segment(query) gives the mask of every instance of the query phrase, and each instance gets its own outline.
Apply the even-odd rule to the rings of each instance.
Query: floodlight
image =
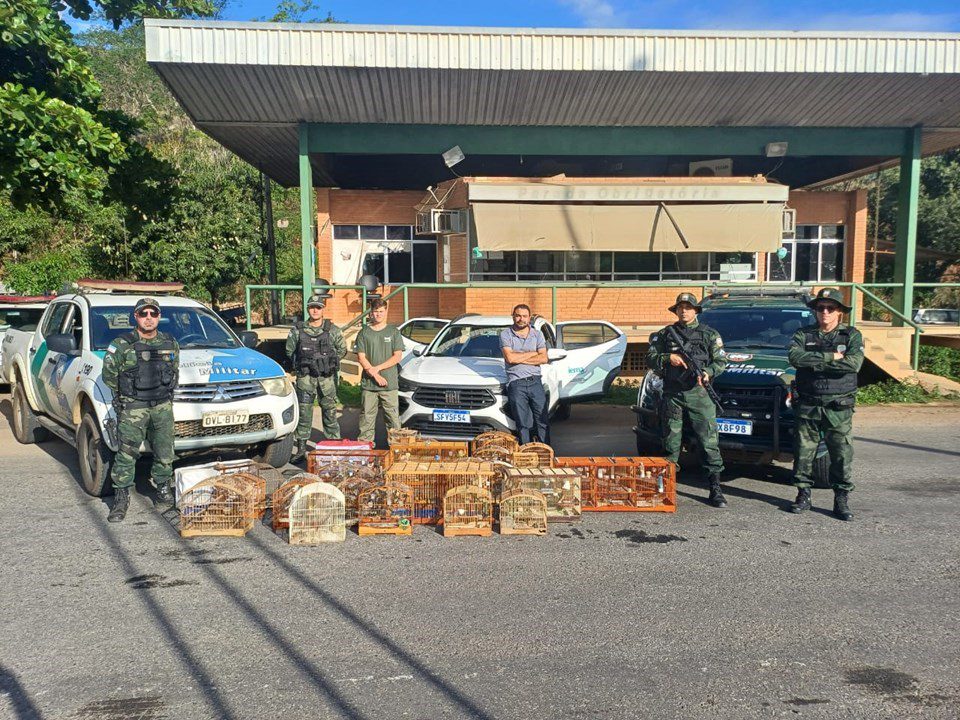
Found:
[[[442,154],[442,157],[447,167],[451,168],[465,159],[465,156],[458,144]]]
[[[788,142],[782,141],[784,142],[770,142],[765,147],[765,153],[766,157],[783,157],[787,154],[788,146]]]

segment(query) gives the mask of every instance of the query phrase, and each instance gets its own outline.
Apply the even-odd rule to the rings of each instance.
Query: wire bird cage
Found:
[[[272,526],[275,531],[288,527],[289,507],[295,493],[304,486],[322,481],[317,475],[306,473],[301,473],[293,476],[277,489],[273,495],[272,510]]]
[[[535,490],[531,491],[517,489],[504,494],[500,499],[499,508],[499,532],[503,535],[547,535],[547,501],[543,494]]]
[[[510,460],[511,464],[518,468],[536,468],[540,467],[540,455],[535,452],[524,451],[522,448],[513,453]]]
[[[467,458],[469,454],[469,443],[458,441],[441,441],[426,439],[414,442],[408,442],[401,445],[392,447],[387,451],[389,459],[388,467],[396,462],[452,461]]]
[[[472,535],[481,536],[488,536],[492,534],[492,519],[493,499],[489,489],[474,485],[452,487],[445,493],[443,503],[443,533],[445,537],[466,536]]]
[[[538,463],[537,467],[544,467],[549,468],[554,466],[555,455],[553,449],[548,445],[538,442],[531,442],[520,446],[519,452],[536,454],[538,458]]]
[[[303,486],[295,492],[289,504],[288,515],[288,542],[293,545],[312,545],[329,542],[344,542],[346,531],[344,509],[344,494],[337,488],[325,482],[315,482]]]
[[[249,461],[245,464],[225,463],[220,463],[213,466],[220,474],[241,474],[257,484],[257,498],[256,507],[258,511],[258,517],[262,518],[267,508],[271,506],[273,494],[285,480],[280,470],[264,463]]]
[[[577,471],[569,468],[516,468],[508,470],[503,485],[504,495],[515,491],[538,492],[545,497],[547,505],[547,517],[549,521],[559,522],[580,520],[581,514],[581,477]]]
[[[348,461],[337,461],[318,467],[316,474],[320,480],[332,484],[343,492],[345,497],[345,509],[346,525],[351,526],[357,522],[358,501],[360,493],[382,483],[384,478],[382,469],[375,466],[354,465]]]
[[[412,442],[417,442],[421,440],[420,433],[416,430],[404,428],[399,428],[395,429],[388,429],[387,434],[387,438],[388,446],[392,447],[396,445],[403,445]]]
[[[663,458],[647,457],[558,457],[557,466],[579,470],[584,479],[583,496],[583,512],[643,511],[676,512],[676,470],[674,464]]]
[[[362,536],[379,534],[408,535],[412,533],[411,517],[413,508],[413,491],[409,486],[389,483],[383,483],[367,489],[360,493],[358,503],[358,534]]]
[[[473,451],[472,457],[481,460],[495,462],[512,462],[514,451],[502,446],[488,444],[479,449]]]
[[[473,459],[462,459],[450,462],[396,462],[386,472],[387,482],[409,486],[413,492],[413,511],[411,521],[415,524],[439,524],[443,522],[443,502],[445,494],[449,489],[463,485],[478,486],[485,489],[490,487],[494,472],[490,464]]]
[[[357,442],[349,445],[326,446],[319,442],[317,448],[308,452],[306,466],[308,472],[317,474],[323,466],[334,463],[340,464],[345,463],[356,466],[371,467],[382,469],[386,467],[390,461],[387,451],[373,448],[373,443],[367,442]]]
[[[508,432],[500,431],[488,431],[475,436],[472,442],[472,454],[476,455],[478,451],[483,449],[488,446],[496,446],[505,448],[511,451],[515,451],[520,445],[514,435]]]
[[[204,480],[181,494],[178,506],[180,514],[180,533],[182,537],[213,536],[243,536],[253,527],[257,516],[256,500],[256,485],[236,474],[227,474]]]

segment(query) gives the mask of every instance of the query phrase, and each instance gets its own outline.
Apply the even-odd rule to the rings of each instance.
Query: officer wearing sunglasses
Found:
[[[841,322],[843,313],[849,313],[851,308],[845,304],[842,293],[836,288],[824,288],[807,304],[815,312],[816,324],[798,329],[792,338],[788,354],[789,361],[796,369],[794,408],[796,419],[794,465],[794,483],[799,491],[791,510],[796,514],[810,509],[813,466],[821,436],[828,449],[830,461],[829,477],[834,491],[834,515],[844,521],[852,519],[847,497],[853,489],[852,476],[853,450],[851,440],[858,372],[864,359],[863,339],[859,331]]]
[[[134,308],[135,329],[116,338],[108,347],[105,353],[102,376],[105,384],[112,390],[117,417],[119,449],[115,456],[112,471],[114,504],[108,517],[109,522],[122,522],[129,508],[129,490],[134,484],[135,465],[143,442],[148,441],[153,454],[151,477],[157,491],[157,506],[170,505],[174,455],[174,422],[172,405],[173,395],[178,382],[179,362],[179,346],[171,336],[158,330],[161,314],[159,302],[152,298],[140,298]]]

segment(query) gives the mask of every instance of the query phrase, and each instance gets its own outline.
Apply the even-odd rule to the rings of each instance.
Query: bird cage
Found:
[[[549,445],[538,442],[531,442],[520,446],[519,452],[526,453],[533,453],[537,455],[538,459],[538,463],[537,467],[554,467],[554,463],[555,455],[553,450]]]
[[[541,468],[515,468],[508,470],[503,485],[503,493],[507,494],[519,490],[527,492],[535,491],[542,493],[546,500],[548,520],[553,522],[574,521],[579,520],[581,515],[581,477],[577,471],[569,468]]]
[[[395,462],[450,461],[454,461],[469,457],[469,443],[459,441],[441,441],[426,439],[420,441],[410,442],[397,446],[392,447],[386,452],[389,459],[388,466]]]
[[[485,489],[490,487],[494,474],[490,463],[469,459],[462,459],[450,462],[396,462],[386,472],[387,482],[409,486],[414,493],[412,523],[417,524],[440,524],[443,520],[443,502],[446,492],[451,488],[463,485],[478,486]]]
[[[272,504],[272,526],[275,531],[284,528],[288,528],[289,507],[293,497],[298,490],[307,485],[322,481],[318,476],[308,473],[299,473],[288,480],[274,492]]]
[[[346,533],[344,495],[339,489],[328,483],[315,482],[303,486],[296,491],[290,501],[288,509],[288,542],[293,545],[313,545],[328,542],[344,542]]]
[[[451,488],[445,493],[443,503],[443,533],[445,537],[465,536],[467,535],[488,536],[492,534],[492,516],[493,500],[489,489],[474,485],[465,485]]]
[[[213,536],[243,536],[253,527],[257,516],[256,501],[256,486],[233,473],[206,479],[181,494],[178,506],[180,514],[180,533],[182,537]]]
[[[543,494],[537,491],[517,489],[504,494],[500,499],[499,508],[499,532],[503,535],[547,535],[547,501]]]
[[[392,447],[396,445],[403,445],[412,442],[416,442],[421,440],[420,433],[416,430],[405,428],[398,428],[394,429],[388,429],[387,434],[387,438],[388,446]]]
[[[481,460],[495,462],[506,462],[511,463],[514,451],[502,446],[488,444],[479,449],[473,451],[472,457]]]
[[[328,481],[343,492],[345,499],[345,520],[348,527],[356,524],[359,517],[358,511],[361,494],[383,483],[383,475],[381,470],[370,467],[353,466],[345,463],[341,468],[341,473],[334,479]]]
[[[491,445],[505,448],[511,451],[515,451],[520,445],[514,435],[508,432],[500,431],[490,431],[481,433],[474,437],[472,444],[472,454],[476,454],[480,450]]]
[[[358,534],[362,536],[379,534],[408,535],[412,533],[411,517],[413,508],[413,492],[409,486],[389,483],[383,483],[371,487],[360,493],[358,503]]]
[[[511,463],[502,461],[490,461],[490,466],[493,472],[493,476],[491,479],[490,489],[495,500],[501,497],[503,489],[503,485],[509,470],[515,468]]]
[[[316,449],[307,452],[307,472],[317,474],[324,465],[334,463],[348,463],[352,465],[383,468],[391,461],[386,450],[375,449],[372,442],[350,441],[325,441],[317,444]]]
[[[214,468],[221,474],[239,473],[245,475],[249,479],[256,482],[258,494],[256,507],[259,512],[258,517],[262,517],[266,510],[271,504],[273,494],[284,481],[282,473],[277,469],[267,464],[249,461],[244,464],[228,463],[215,464]]]
[[[588,512],[645,511],[676,512],[676,491],[675,466],[664,458],[640,457],[557,457],[557,466],[579,470],[584,477],[583,500],[583,511]]]
[[[538,453],[525,451],[521,449],[513,452],[510,460],[511,464],[518,468],[536,468],[540,467],[540,456]]]

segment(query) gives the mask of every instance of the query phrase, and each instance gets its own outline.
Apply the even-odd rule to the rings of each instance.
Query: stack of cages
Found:
[[[359,498],[362,493],[382,483],[384,478],[382,469],[373,465],[357,465],[348,461],[335,461],[317,467],[316,475],[323,481],[332,484],[344,493],[346,506],[346,522],[349,527],[357,523],[358,516]]]
[[[274,492],[272,504],[272,526],[275,532],[289,527],[289,512],[290,504],[297,491],[303,487],[312,483],[321,482],[321,478],[316,475],[308,473],[300,473],[290,478]]]
[[[180,514],[180,533],[182,537],[215,536],[243,536],[253,527],[258,516],[256,485],[237,474],[225,474],[204,480],[181,494],[178,506]]]
[[[392,447],[387,452],[388,461],[387,468],[396,462],[423,462],[427,461],[444,462],[452,462],[469,457],[469,443],[460,441],[443,441],[424,439]]]
[[[501,497],[499,504],[499,532],[503,535],[546,535],[548,519],[547,510],[547,501],[543,494],[537,491],[530,491],[518,489],[504,493]]]
[[[493,498],[490,489],[475,485],[461,485],[450,489],[445,493],[443,503],[443,537],[474,536],[488,536],[492,535],[493,514]]]
[[[515,451],[503,446],[489,444],[473,451],[472,457],[481,460],[493,462],[501,462],[512,463],[513,456]]]
[[[549,445],[539,442],[531,442],[520,446],[519,452],[533,454],[537,456],[537,467],[542,467],[547,468],[554,467],[555,454],[553,450]]]
[[[404,428],[398,428],[394,429],[388,429],[387,434],[387,442],[389,447],[420,441],[421,439],[420,433],[416,430]]]
[[[280,470],[264,463],[249,461],[247,463],[239,465],[235,463],[220,463],[214,466],[221,474],[240,474],[257,485],[257,508],[259,512],[259,517],[262,518],[267,508],[271,507],[273,495],[284,481],[283,475]]]
[[[537,468],[514,468],[507,471],[503,487],[504,496],[517,491],[542,493],[547,505],[547,519],[552,522],[571,522],[581,519],[581,477],[577,471],[569,468]]]
[[[288,540],[291,545],[315,545],[323,543],[344,541],[346,532],[344,496],[340,490],[329,483],[321,482],[313,482],[298,489],[291,498],[288,508]]]
[[[584,478],[583,499],[583,511],[588,512],[614,512],[631,511],[676,512],[676,488],[675,465],[663,458],[647,457],[561,457],[556,459],[559,467],[578,470]]]
[[[307,453],[307,472],[317,474],[321,467],[333,463],[347,463],[356,466],[385,469],[390,460],[387,450],[375,450],[373,442],[363,441],[343,440],[341,441],[323,441],[317,444],[315,449]]]
[[[513,466],[519,468],[539,468],[541,463],[540,455],[536,452],[532,452],[524,451],[522,448],[512,453],[510,461]]]
[[[489,491],[495,474],[489,463],[471,459],[462,459],[450,462],[396,462],[386,472],[387,483],[409,486],[413,492],[413,511],[411,520],[413,524],[427,524],[435,525],[443,523],[443,503],[447,490],[464,485],[478,486]]]
[[[475,436],[471,444],[471,455],[476,456],[478,452],[489,446],[501,447],[513,452],[517,450],[520,445],[514,435],[508,432],[500,431],[488,431]]]
[[[376,535],[410,535],[412,531],[411,517],[413,512],[414,498],[413,491],[409,486],[385,482],[370,488],[360,493],[358,504],[358,532],[359,536]]]

